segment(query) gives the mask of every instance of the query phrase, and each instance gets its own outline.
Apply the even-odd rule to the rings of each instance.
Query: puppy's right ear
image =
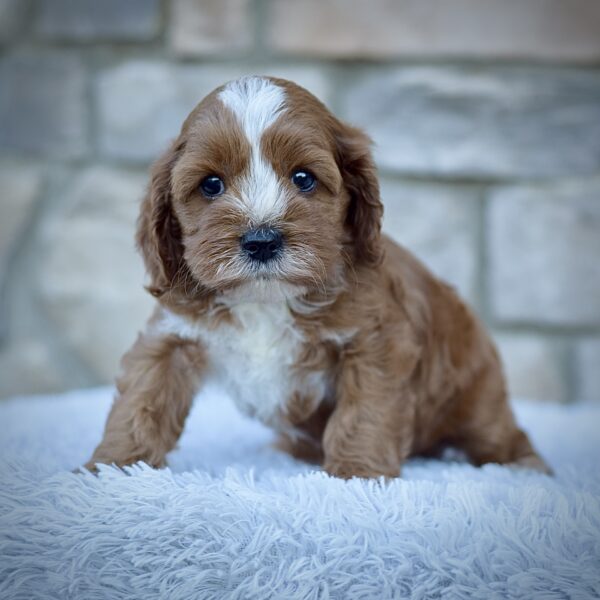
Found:
[[[163,156],[156,161],[151,170],[151,182],[142,203],[137,225],[136,243],[143,257],[146,268],[152,280],[146,289],[157,298],[175,287],[178,278],[183,274],[183,245],[180,225],[172,206],[171,173],[182,149],[182,142],[175,142]]]

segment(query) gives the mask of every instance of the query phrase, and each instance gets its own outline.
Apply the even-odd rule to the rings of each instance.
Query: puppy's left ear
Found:
[[[381,224],[383,212],[383,206],[380,199],[380,193],[376,167],[371,154],[371,140],[365,133],[356,128],[341,124],[336,136],[338,152],[338,159],[344,183],[350,197],[346,219],[346,225],[352,231],[356,260],[370,266],[376,266],[382,260],[381,229]]]

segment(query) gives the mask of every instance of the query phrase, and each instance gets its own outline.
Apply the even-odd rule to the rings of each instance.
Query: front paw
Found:
[[[103,464],[111,466],[115,466],[121,469],[128,466],[134,465],[139,462],[143,462],[156,469],[165,468],[167,463],[165,459],[160,460],[155,457],[135,455],[124,457],[111,457],[107,456],[103,457],[94,457],[82,466],[84,468],[93,473],[97,473],[99,469],[99,465]]]
[[[354,477],[368,479],[373,479],[383,477],[387,479],[395,478],[399,476],[399,470],[393,470],[379,466],[365,464],[336,461],[326,461],[324,465],[324,470],[332,476],[348,480]]]
[[[546,475],[553,476],[554,474],[553,470],[545,463],[543,459],[536,454],[529,454],[518,459],[513,462],[508,464],[508,466],[519,469],[525,469],[534,470]]]
[[[87,470],[94,474],[98,472],[98,463],[92,460],[91,460],[84,464],[82,468]],[[80,474],[83,471],[79,470]]]

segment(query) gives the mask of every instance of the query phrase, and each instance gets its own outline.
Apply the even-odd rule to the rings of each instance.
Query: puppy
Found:
[[[475,465],[492,462],[549,470],[513,419],[499,357],[483,326],[449,286],[437,279],[412,255],[379,232],[383,210],[369,140],[364,133],[339,121],[310,93],[291,82],[275,78],[245,77],[215,90],[192,111],[170,149],[155,163],[138,222],[137,241],[150,277],[149,291],[158,303],[146,329],[123,359],[117,394],[101,442],[86,467],[93,470],[98,462],[123,466],[140,460],[160,468],[179,438],[196,391],[205,379],[214,374],[228,387],[239,408],[277,430],[280,447],[299,458],[320,463],[328,473],[340,477],[398,477],[403,463],[412,454],[431,454],[447,443],[462,449]]]

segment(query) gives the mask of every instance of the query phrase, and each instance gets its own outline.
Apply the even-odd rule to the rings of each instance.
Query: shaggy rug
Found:
[[[178,450],[171,454],[169,469],[155,471],[141,464],[124,472],[105,466],[98,477],[68,472],[86,459],[100,437],[112,391],[104,389],[48,397],[21,398],[0,403],[0,599],[117,599],[270,598],[472,598],[579,599],[600,597],[600,406],[551,406],[521,403],[516,406],[518,417],[557,473],[554,478],[492,465],[476,469],[451,456],[444,461],[410,460],[401,478],[391,482],[333,479],[270,448],[271,432],[239,415],[225,396],[211,388],[198,397]]]

